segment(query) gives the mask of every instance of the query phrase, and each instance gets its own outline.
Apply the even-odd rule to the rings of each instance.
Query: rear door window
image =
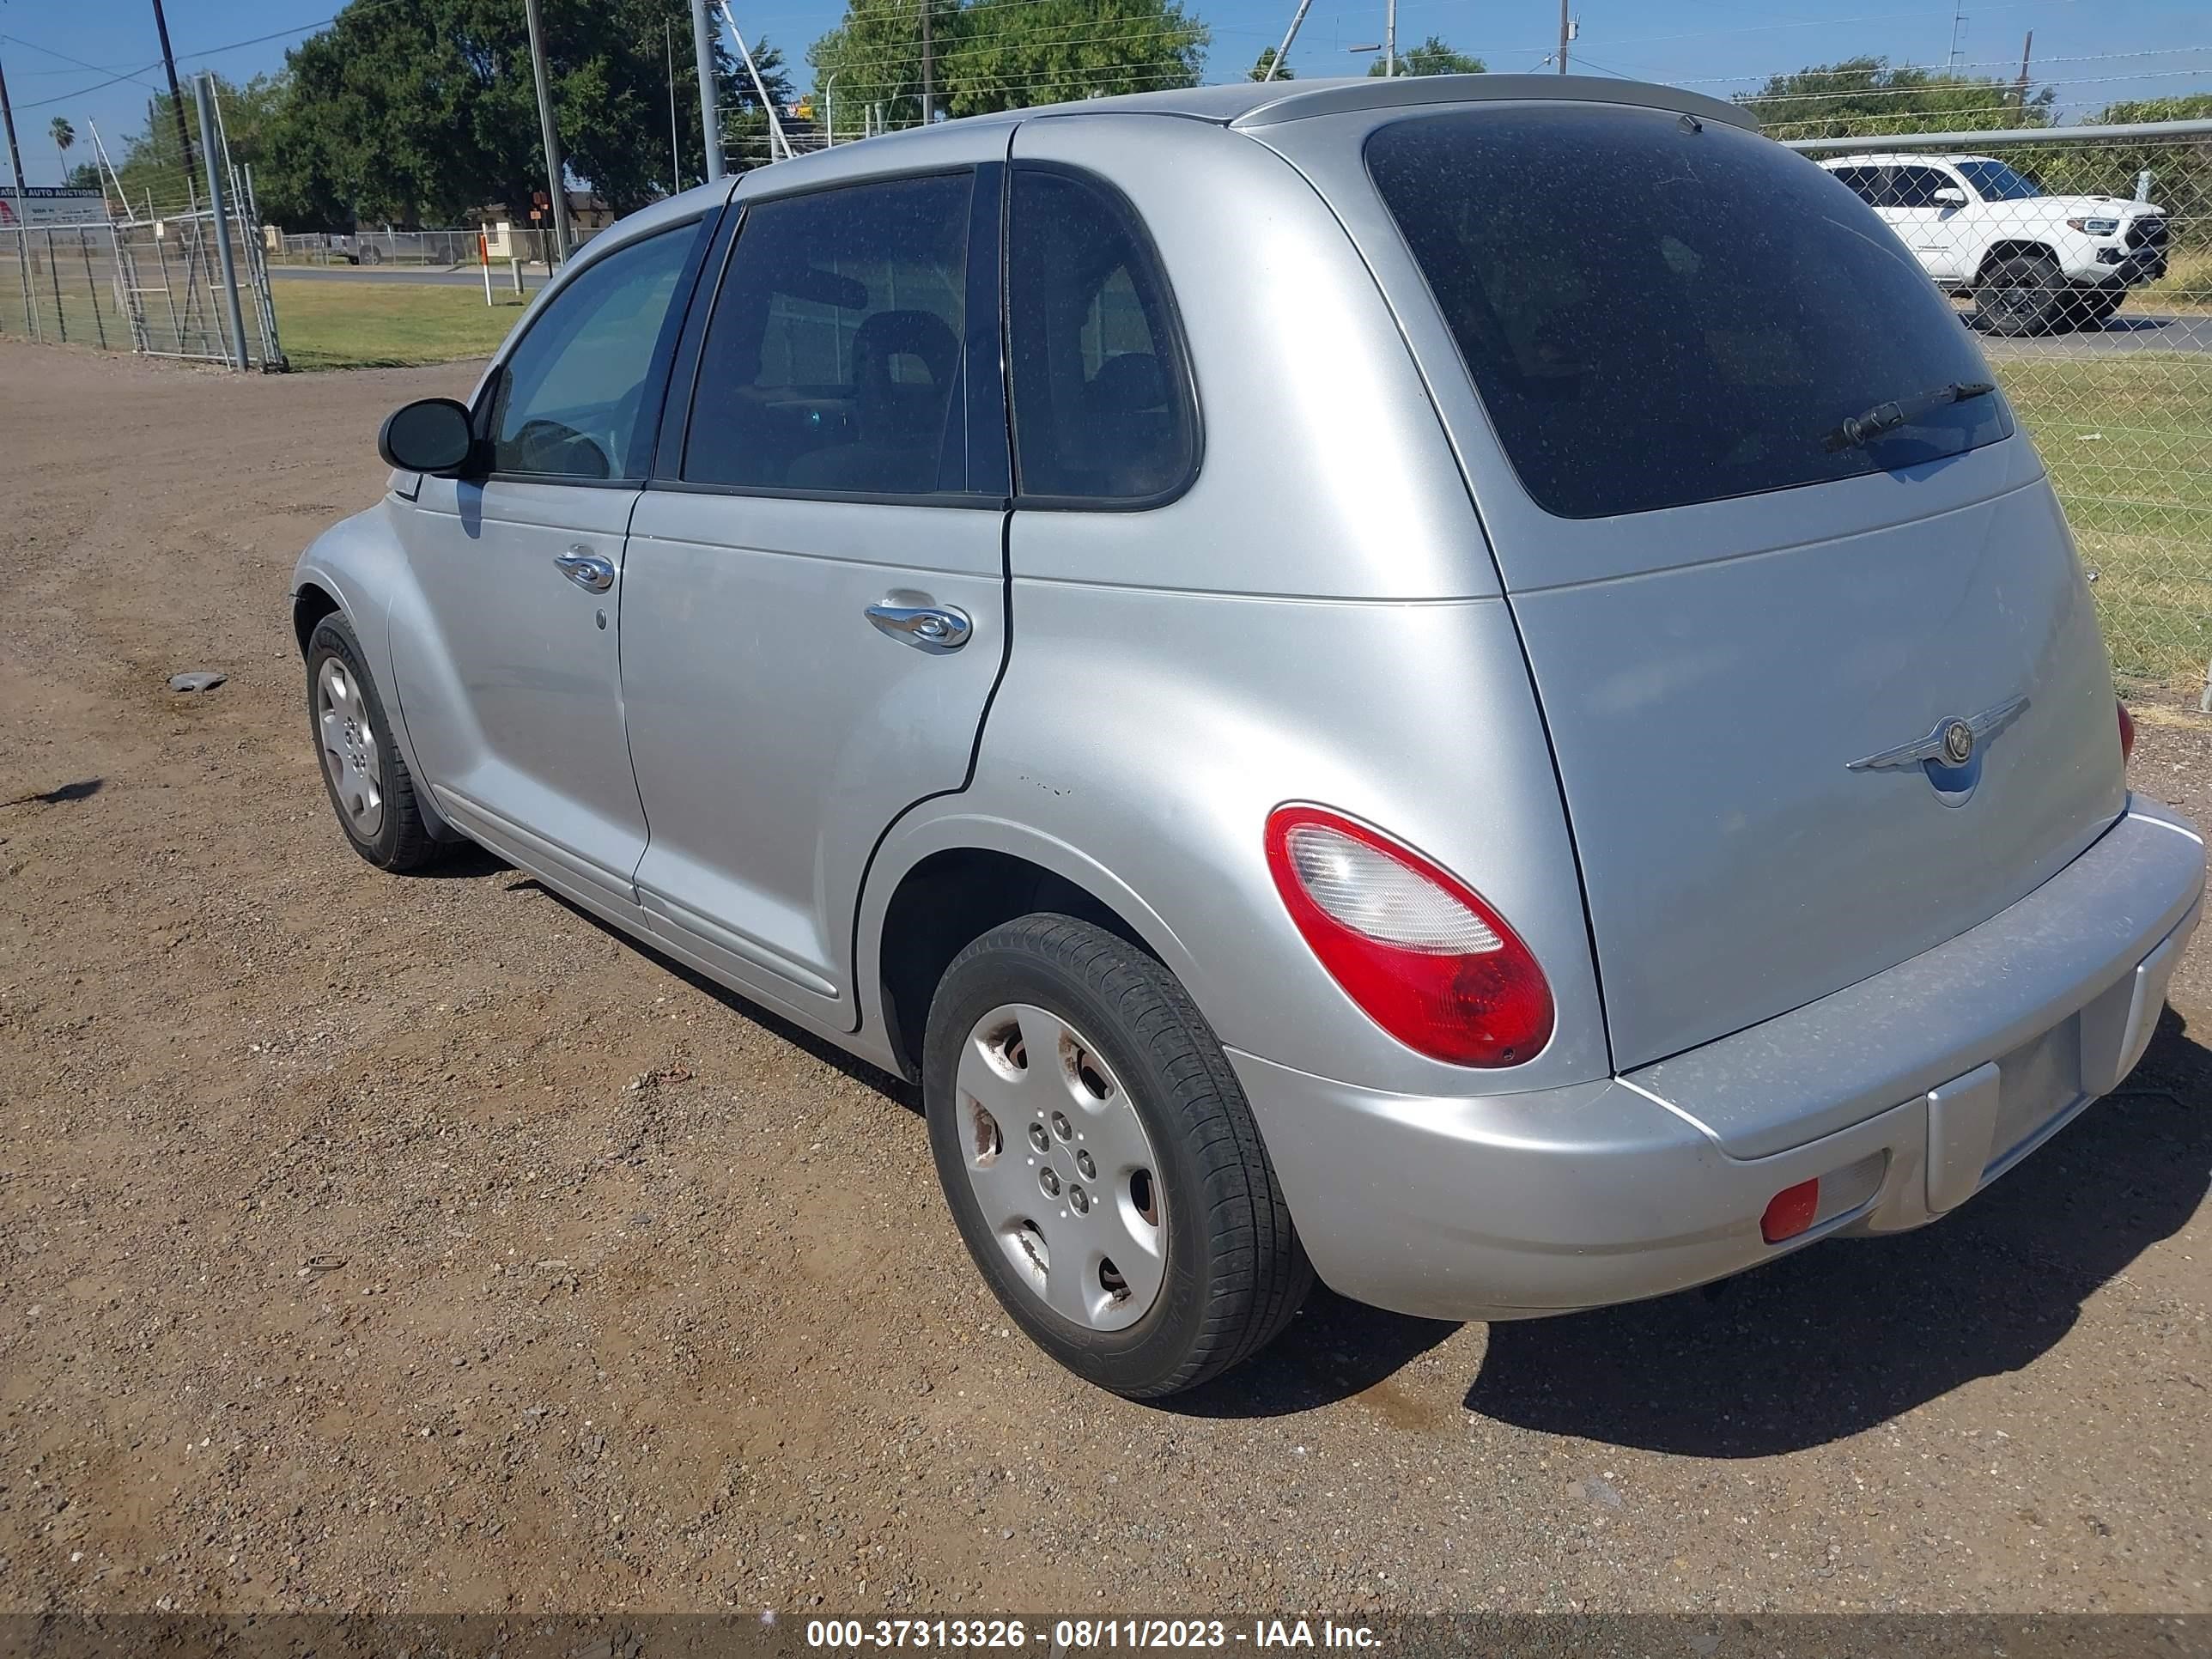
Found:
[[[1875,204],[1882,180],[1882,169],[1871,167],[1854,167],[1832,169],[1833,175],[1870,205]]]
[[[1832,481],[1945,458],[2011,434],[2011,419],[1997,394],[1944,406],[1863,447],[1827,447],[1844,418],[1939,386],[1991,378],[1969,333],[1893,232],[1825,170],[1765,139],[1721,123],[1616,106],[1562,106],[1461,111],[1393,122],[1370,134],[1364,154],[1370,175],[1428,283],[1507,457],[1527,492],[1550,514],[1579,520],[1633,513]]]
[[[1908,166],[1897,168],[1893,205],[1911,209],[1926,209],[1936,206],[1936,192],[1944,188],[1956,188],[1955,182],[1941,171],[1933,167]]]

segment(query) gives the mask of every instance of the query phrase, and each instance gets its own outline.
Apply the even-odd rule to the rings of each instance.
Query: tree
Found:
[[[2172,237],[2177,247],[2202,250],[2212,240],[2212,137],[2159,137],[2134,141],[2039,144],[2017,163],[2032,169],[2047,189],[2058,192],[2135,197],[2140,173],[2150,173],[2149,198],[2166,210]],[[2212,93],[2116,102],[2086,118],[2090,125],[2124,125],[2212,118]],[[2063,140],[2064,129],[2058,129],[2052,137]]]
[[[518,211],[545,183],[523,8],[509,0],[354,0],[331,26],[288,53],[284,150],[299,170],[299,197],[327,215],[349,208],[367,220],[450,223],[494,201]],[[687,0],[548,0],[543,15],[552,101],[568,168],[623,213],[672,189],[666,133],[668,87],[662,49],[665,29],[689,33]],[[718,41],[715,71],[733,149],[766,120],[756,91]],[[791,91],[775,50],[763,40],[756,52],[772,98],[787,100]],[[703,155],[695,123],[684,122],[679,135],[688,178],[703,177]]]
[[[817,88],[826,88],[837,111],[880,110],[886,127],[917,125],[921,119],[921,0],[849,0],[841,24],[816,40],[807,54]],[[945,53],[960,30],[960,0],[926,0],[930,6],[938,107],[944,108]],[[857,113],[839,122],[857,131],[862,124]]]
[[[808,54],[817,88],[837,77],[834,94],[839,107],[882,106],[887,126],[908,125],[920,121],[920,3],[929,3],[938,108],[957,116],[1197,83],[1208,33],[1174,0],[850,0],[840,25],[815,41]]]
[[[150,203],[157,213],[174,211],[204,198],[204,180],[197,168],[188,179],[178,146],[176,120],[170,96],[162,92],[149,100],[143,125],[124,142],[115,158],[116,170],[128,200],[142,213]],[[270,139],[288,92],[283,76],[260,76],[243,84],[216,77],[215,93],[222,130],[229,139],[232,161],[253,167],[258,202],[267,217],[273,200],[287,200],[281,169],[271,155]],[[183,101],[185,126],[192,136],[196,163],[200,162],[206,147],[200,133],[196,101],[188,96]],[[97,184],[97,169],[88,164],[76,168],[73,179],[91,171]]]
[[[1960,76],[1910,66],[1892,67],[1884,58],[1863,56],[1771,77],[1757,93],[1738,95],[1737,100],[1755,116],[1771,137],[1783,138],[1869,136],[1928,131],[1986,130],[2049,125],[2055,90],[2049,88],[2025,99],[2013,82]]]
[[[519,217],[545,180],[523,9],[511,0],[356,0],[324,31],[290,52],[284,70],[241,84],[218,82],[217,98],[233,161],[252,166],[262,218],[295,229],[348,229],[361,222],[459,224],[470,211],[500,202]],[[689,0],[546,0],[545,27],[556,118],[568,172],[624,213],[676,187],[670,162],[665,30],[690,40]],[[181,206],[188,198],[169,100],[164,93],[150,101],[145,126],[126,143],[118,167],[128,194],[143,210],[149,189],[159,210]],[[766,115],[750,78],[718,40],[714,62],[726,150],[738,166],[765,159]],[[705,170],[690,52],[677,65],[684,182],[698,183]],[[754,51],[771,100],[787,103],[793,93],[779,51],[763,40]],[[185,100],[186,126],[198,135],[196,108]]]
[[[66,118],[56,115],[51,121],[49,130],[51,138],[56,148],[65,182],[70,170],[66,158],[68,151],[76,143],[76,134],[73,126]]]
[[[1486,73],[1486,64],[1481,58],[1460,52],[1432,33],[1419,45],[1398,55],[1397,75],[1420,76],[1454,74]],[[1369,76],[1382,76],[1388,65],[1379,58],[1369,67]]]
[[[1209,33],[1174,0],[974,0],[962,9],[957,42],[946,59],[948,104],[952,114],[960,115],[1197,84]]]
[[[1277,48],[1271,46],[1263,49],[1249,73],[1248,79],[1256,82],[1267,81],[1271,66],[1276,62]],[[1296,79],[1294,69],[1285,62],[1275,73],[1273,78],[1278,81]]]

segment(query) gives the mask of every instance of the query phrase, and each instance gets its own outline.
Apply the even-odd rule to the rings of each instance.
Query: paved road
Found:
[[[475,268],[453,270],[432,267],[382,266],[362,268],[349,266],[270,266],[270,276],[276,281],[304,280],[356,283],[397,283],[481,287],[482,276]],[[524,280],[527,288],[541,288],[548,278],[542,270],[525,269]],[[494,266],[495,286],[511,287],[511,279],[504,265]]]
[[[2097,328],[2032,338],[2009,339],[1982,334],[1984,347],[1996,354],[2045,357],[2087,357],[2142,352],[2212,352],[2212,313],[2134,313],[2124,307]]]

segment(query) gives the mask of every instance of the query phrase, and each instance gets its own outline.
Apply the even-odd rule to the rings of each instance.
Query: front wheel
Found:
[[[392,737],[388,718],[356,635],[341,615],[334,613],[319,620],[309,639],[307,657],[308,714],[328,798],[347,838],[363,859],[384,870],[406,872],[437,860],[445,849],[431,835],[416,799],[414,781]]]
[[[973,1259],[1006,1310],[1047,1353],[1083,1378],[1129,1398],[1158,1398],[1195,1386],[1236,1364],[1276,1336],[1304,1300],[1313,1277],[1241,1088],[1212,1033],[1180,985],[1158,961],[1111,933],[1063,915],[1031,915],[994,930],[966,948],[948,969],[932,1002],[925,1043],[924,1091],[933,1152],[946,1199]]]
[[[2069,296],[2071,319],[2075,327],[2081,329],[2098,329],[2117,311],[2125,298],[2126,290],[2124,287],[2100,287],[2077,288]]]

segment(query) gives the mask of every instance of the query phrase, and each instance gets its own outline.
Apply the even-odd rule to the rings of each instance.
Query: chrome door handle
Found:
[[[592,553],[586,548],[576,546],[553,562],[572,581],[592,592],[605,592],[612,587],[617,573],[611,561]]]
[[[903,606],[884,602],[869,606],[866,613],[871,623],[885,635],[929,653],[941,654],[957,650],[966,643],[973,633],[973,623],[964,611],[951,606]]]

